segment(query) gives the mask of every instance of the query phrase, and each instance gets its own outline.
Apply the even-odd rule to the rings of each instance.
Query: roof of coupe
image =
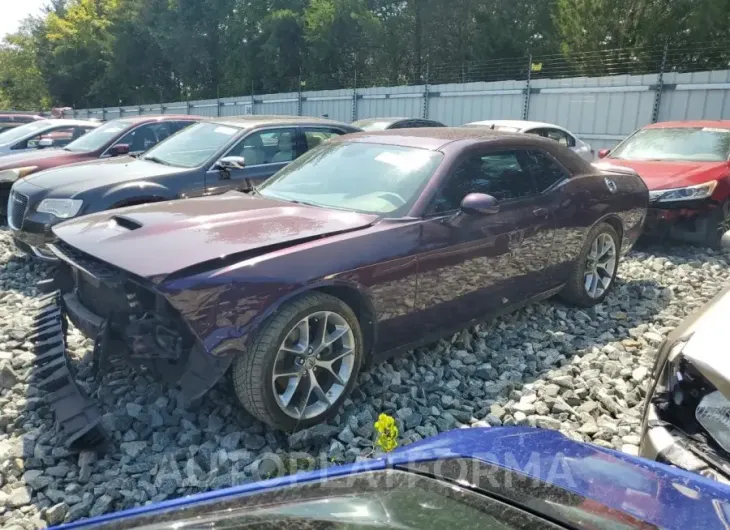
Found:
[[[228,125],[241,128],[253,128],[274,123],[285,124],[312,124],[325,126],[330,125],[342,126],[344,122],[322,118],[302,116],[268,115],[249,115],[245,116],[220,117],[210,120],[216,123]],[[355,126],[350,126],[353,130],[357,130]]]
[[[563,127],[550,123],[537,121],[517,120],[482,120],[468,123],[469,126],[483,126],[488,127],[492,125],[498,126],[511,127],[522,130],[546,127],[563,129]]]
[[[489,140],[494,142],[501,140],[506,143],[523,146],[539,146],[551,151],[555,149],[556,142],[538,136],[515,133],[477,127],[442,127],[440,128],[420,128],[362,132],[331,139],[328,142],[366,142],[434,150],[439,150],[451,144],[462,145],[470,141]]]
[[[442,128],[421,128],[403,129],[363,132],[331,139],[330,142],[368,142],[392,145],[399,145],[405,147],[417,147],[432,150],[436,150],[455,141],[491,138],[494,139],[506,137],[524,138],[514,134],[486,129],[458,127],[444,127]]]

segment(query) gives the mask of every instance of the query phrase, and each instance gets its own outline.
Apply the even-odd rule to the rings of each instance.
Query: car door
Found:
[[[535,277],[548,262],[554,221],[536,188],[528,163],[526,151],[521,149],[499,150],[480,148],[463,155],[435,195],[428,211],[430,218],[423,225],[418,258],[418,308],[424,315],[422,322],[426,330],[455,327],[486,314],[497,312],[538,293]],[[499,201],[499,212],[487,215],[470,215],[458,212],[460,203],[468,193],[483,193],[491,195]]]
[[[242,157],[244,161],[244,167],[240,169],[231,169],[227,171],[212,169],[205,181],[209,183],[207,193],[221,193],[232,190],[246,190],[263,182],[296,158],[298,153],[297,142],[297,132],[295,127],[271,127],[252,131],[232,147],[223,157]]]

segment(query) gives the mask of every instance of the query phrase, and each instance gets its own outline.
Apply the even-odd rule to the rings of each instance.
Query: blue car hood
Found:
[[[223,489],[115,513],[64,525],[58,528],[87,528],[99,523],[166,511],[214,500],[270,491],[294,484],[302,484],[359,473],[449,458],[474,459],[504,468],[556,486],[617,511],[625,513],[643,522],[664,528],[682,530],[689,528],[727,528],[726,521],[730,520],[730,488],[700,476],[666,465],[591,445],[572,441],[556,431],[527,428],[475,428],[455,430],[402,448],[380,458]]]

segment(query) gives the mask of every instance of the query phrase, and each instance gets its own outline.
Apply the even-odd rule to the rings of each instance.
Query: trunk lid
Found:
[[[310,239],[365,227],[377,220],[378,216],[321,208],[250,196],[235,191],[219,196],[163,202],[125,208],[86,216],[57,225],[53,230],[62,241],[98,259],[142,277],[158,282],[171,273],[206,262],[245,252],[251,258],[258,250],[263,254],[272,249]]]

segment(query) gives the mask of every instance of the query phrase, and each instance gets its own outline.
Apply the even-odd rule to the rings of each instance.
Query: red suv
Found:
[[[612,150],[599,151],[599,157],[614,166],[623,166],[635,170],[643,179],[650,191],[650,207],[646,224],[647,235],[658,236],[667,236],[684,241],[719,248],[722,235],[730,229],[730,121],[680,121],[653,124],[638,130]],[[600,168],[606,162],[596,162]]]
[[[10,189],[15,181],[38,171],[75,163],[107,158],[121,155],[142,153],[179,130],[200,120],[200,116],[180,115],[167,115],[163,116],[138,116],[118,119],[107,122],[60,149],[44,149],[0,157],[0,214],[5,215]]]

